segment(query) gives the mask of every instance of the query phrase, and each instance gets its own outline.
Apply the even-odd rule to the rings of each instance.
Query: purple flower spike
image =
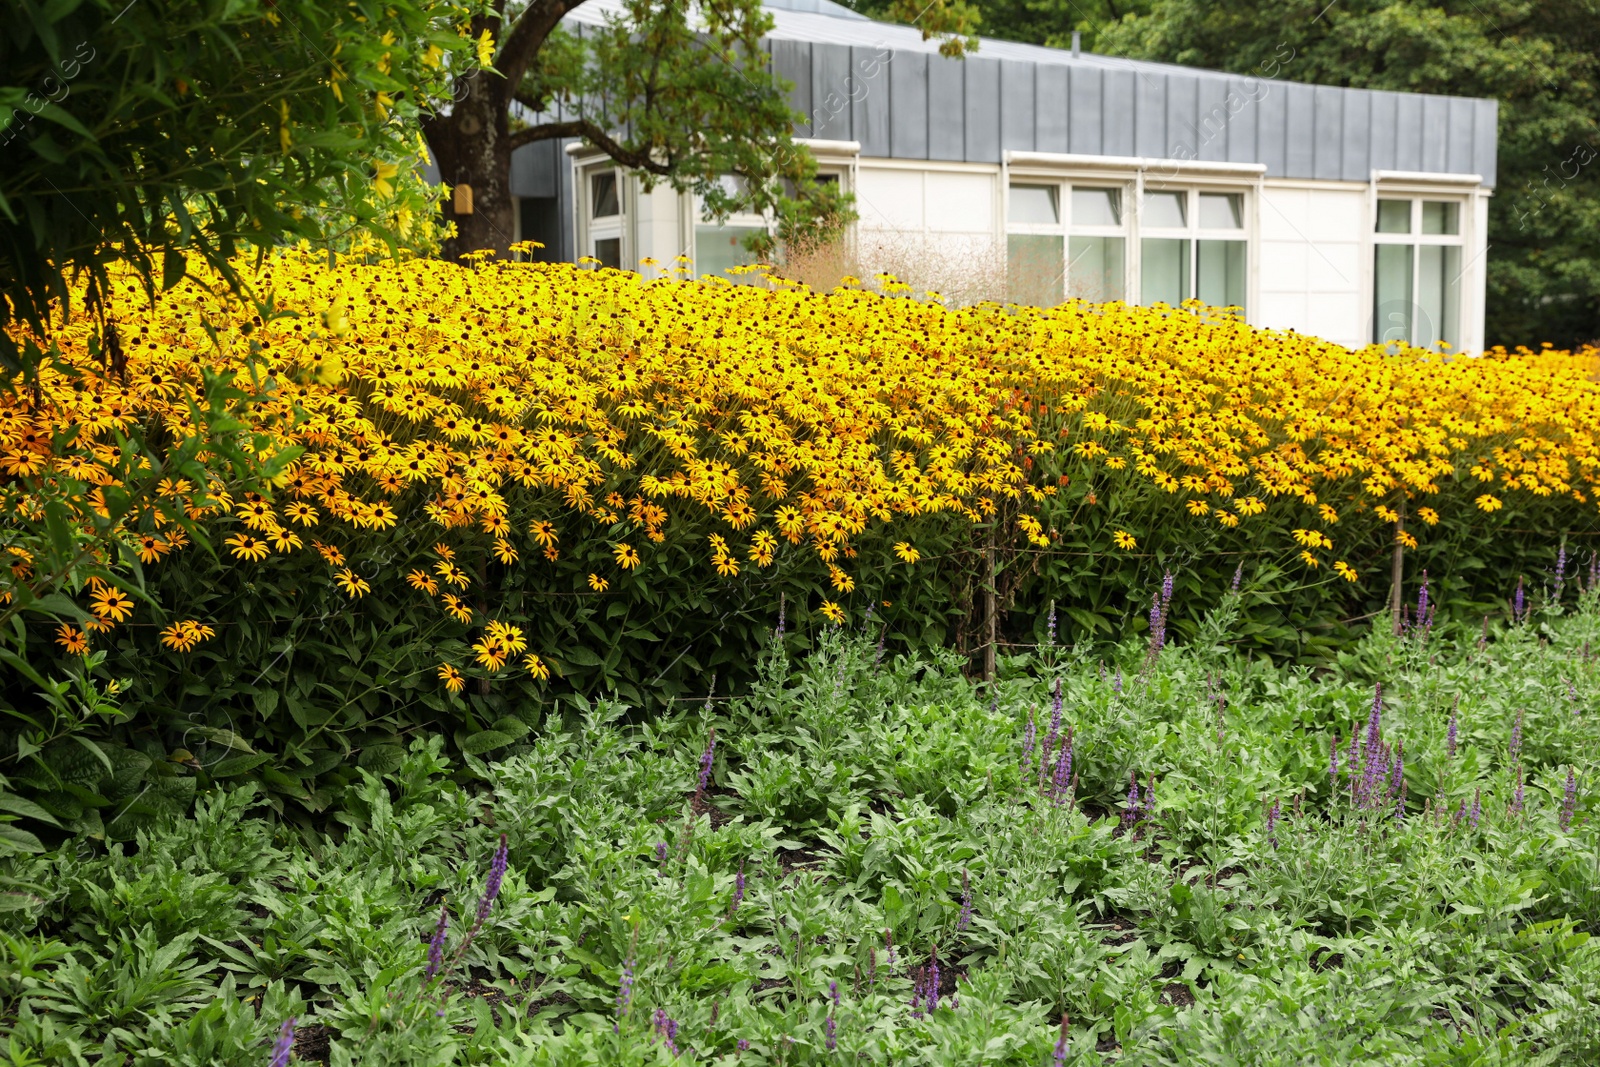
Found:
[[[1070,726],[1066,735],[1061,741],[1052,789],[1056,804],[1061,804],[1067,798],[1071,776],[1073,757],[1072,741],[1073,731]]]
[[[1524,775],[1520,764],[1517,768],[1517,782],[1513,799],[1510,806],[1511,814],[1520,814],[1524,807]]]
[[[1559,826],[1564,831],[1569,830],[1575,813],[1577,794],[1577,783],[1575,775],[1575,768],[1569,766],[1569,772],[1565,784],[1563,803],[1559,819]]]
[[[829,985],[831,1001],[834,1007],[839,1008],[841,1001],[841,996],[837,981],[830,981]]]
[[[1279,846],[1275,834],[1275,829],[1280,813],[1280,802],[1275,798],[1272,807],[1268,810],[1266,818],[1266,835],[1274,850]]]
[[[668,844],[664,841],[659,841],[654,846],[654,852],[658,864],[665,865],[668,855]]]
[[[1050,734],[1053,739],[1059,732],[1064,702],[1061,678],[1057,677],[1054,687],[1051,725]]]
[[[500,834],[499,844],[492,861],[483,896],[479,903],[474,925],[475,929],[481,926],[485,922],[500,891],[501,885],[508,866],[508,848],[506,834]]]
[[[736,875],[734,889],[730,904],[729,915],[733,915],[737,910],[745,894],[745,876],[742,864]]]
[[[1231,592],[1236,595],[1240,592],[1243,565],[1242,561],[1237,567],[1231,583]]]
[[[614,1034],[620,1031],[620,1023],[626,1016],[631,1005],[634,980],[634,968],[632,958],[624,959],[618,987],[616,1019],[614,1023]]]
[[[269,1067],[288,1067],[295,1039],[296,1021],[295,1017],[289,1017],[281,1026],[279,1035],[273,1046]]]
[[[1456,705],[1453,707],[1447,731],[1447,757],[1454,760],[1458,745],[1458,713],[1459,697],[1457,697]]]
[[[1481,815],[1481,788],[1475,792],[1474,800],[1468,818],[1470,829],[1475,831],[1478,827],[1479,822]]]
[[[1051,601],[1047,625],[1047,644],[1052,647],[1056,644],[1057,623],[1056,602],[1053,598]]]
[[[1520,577],[1514,594],[1513,601],[1513,621],[1520,624],[1525,621],[1526,611],[1526,601],[1523,581]]]
[[[830,1014],[826,1021],[826,1033],[825,1046],[827,1051],[832,1052],[837,1049],[837,1025],[835,1017]]]
[[[736,1048],[738,1052],[748,1051],[750,1047],[750,1040],[743,1038],[739,1038],[736,1043]]]
[[[1027,725],[1024,732],[1021,763],[1021,777],[1025,785],[1029,779],[1036,739],[1036,727],[1034,711],[1030,709]]]
[[[1059,1037],[1054,1047],[1053,1054],[1052,1067],[1064,1067],[1069,1049],[1069,1016],[1063,1012],[1060,1025]]]
[[[957,930],[962,932],[970,925],[972,914],[972,902],[969,878],[969,874],[966,868],[963,868],[962,877],[962,898],[961,909],[958,917]]]
[[[780,610],[774,636],[775,642],[781,644],[785,634],[786,595],[780,595]]]
[[[940,972],[937,957],[937,948],[935,945],[931,952],[929,965],[926,972],[927,992],[927,1009],[930,1015],[937,1011],[939,1004],[939,998]]]
[[[1122,673],[1120,669],[1120,664],[1116,667],[1113,684],[1113,690],[1119,696],[1123,691],[1123,682]]]
[[[713,727],[708,733],[708,740],[700,761],[700,768],[697,787],[697,794],[704,794],[711,776],[715,754],[716,742],[715,731]]]
[[[430,982],[440,973],[443,965],[444,947],[446,934],[448,926],[448,905],[441,907],[435,932],[430,942],[428,952],[428,963],[426,971],[426,980]]]

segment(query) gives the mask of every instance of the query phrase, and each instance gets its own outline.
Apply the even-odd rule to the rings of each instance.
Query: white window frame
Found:
[[[1179,239],[1188,241],[1188,291],[1182,299],[1197,298],[1200,281],[1199,262],[1199,241],[1206,240],[1242,242],[1245,246],[1245,288],[1243,312],[1248,315],[1251,306],[1250,279],[1254,267],[1257,245],[1254,238],[1252,222],[1255,216],[1250,187],[1211,183],[1200,184],[1190,181],[1147,182],[1143,187],[1134,228],[1140,242],[1139,304],[1149,303],[1142,291],[1142,244],[1145,239]],[[1240,226],[1237,230],[1207,229],[1200,225],[1200,198],[1201,194],[1236,195],[1241,197]],[[1185,225],[1180,228],[1145,225],[1144,208],[1151,194],[1184,194]]]
[[[1259,164],[1234,164],[1205,161],[1093,156],[1015,151],[1005,153],[1000,175],[999,221],[1002,233],[1060,233],[1063,238],[1063,283],[1064,287],[1071,236],[1122,236],[1124,240],[1124,304],[1143,305],[1141,238],[1176,236],[1191,239],[1190,291],[1197,283],[1195,240],[1204,239],[1244,240],[1246,248],[1244,317],[1249,322],[1259,306],[1259,215],[1265,167]],[[1070,218],[1070,190],[1073,185],[1088,188],[1122,188],[1122,227],[1073,227]],[[1061,223],[1057,228],[1009,222],[1010,185],[1057,184]],[[1146,232],[1141,219],[1145,192],[1188,192],[1187,225],[1182,232],[1165,228]],[[1198,194],[1202,192],[1242,194],[1242,229],[1238,231],[1199,230]]]
[[[690,257],[696,279],[703,277],[696,256],[699,226],[710,226],[764,229],[769,234],[776,233],[777,219],[773,213],[735,212],[719,223],[714,223],[706,217],[702,198],[692,193],[684,193],[680,199],[680,214],[684,222],[682,238],[683,255]],[[817,175],[836,175],[842,191],[848,192],[854,189],[854,156],[844,159],[839,152],[827,153],[818,152],[814,146],[812,151],[818,158]],[[854,242],[853,223],[846,239]],[[829,144],[855,145],[855,142],[825,142]],[[737,279],[720,274],[715,276],[731,281]]]
[[[1371,246],[1367,254],[1366,270],[1368,274],[1367,305],[1375,315],[1377,303],[1376,247],[1380,245],[1429,246],[1448,246],[1460,249],[1458,274],[1451,284],[1455,285],[1456,320],[1453,331],[1440,327],[1440,335],[1454,334],[1456,342],[1449,351],[1462,352],[1475,347],[1469,337],[1473,302],[1469,279],[1473,265],[1468,254],[1472,244],[1467,240],[1475,225],[1473,190],[1460,188],[1463,182],[1453,187],[1428,186],[1416,183],[1374,181],[1368,215],[1367,234]],[[1423,234],[1421,228],[1424,201],[1456,204],[1457,230],[1456,234]],[[1378,231],[1379,201],[1410,201],[1410,230],[1406,233],[1384,233]],[[1420,291],[1422,256],[1414,252],[1411,258],[1411,290],[1414,304]],[[1374,320],[1367,341],[1380,344],[1378,325]]]

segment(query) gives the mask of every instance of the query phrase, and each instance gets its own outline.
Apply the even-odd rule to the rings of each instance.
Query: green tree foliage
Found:
[[[65,308],[75,278],[86,278],[85,298],[92,311],[103,298],[110,261],[130,261],[151,285],[172,286],[184,275],[186,249],[223,271],[242,244],[328,236],[357,225],[391,243],[406,241],[427,197],[419,183],[401,179],[420,146],[405,119],[443,88],[452,62],[459,67],[471,50],[460,32],[470,8],[395,0],[334,4],[319,0],[66,0],[46,5],[8,4],[0,16],[0,310],[0,329],[18,322],[46,334],[54,302]],[[41,359],[0,334],[0,353],[9,372],[27,371]],[[104,332],[107,360],[117,366],[121,345],[113,328]]]
[[[1595,79],[1600,59],[1600,4],[1592,0],[1445,0],[1251,0],[1223,5],[1187,0],[1155,0],[1148,9],[1106,24],[1098,37],[1102,51],[1231,71],[1255,71],[1276,57],[1282,78],[1305,82],[1416,92],[1491,97],[1500,101],[1498,185],[1490,205],[1487,343],[1509,345],[1547,341],[1568,346],[1600,338],[1600,198],[1595,197],[1600,159],[1600,102]],[[1281,63],[1283,47],[1293,50],[1293,60]]]
[[[513,6],[502,1],[472,24],[474,37],[486,32],[497,43],[492,70],[471,71],[458,78],[452,106],[425,117],[422,125],[445,182],[472,187],[470,213],[446,204],[446,217],[456,225],[458,235],[447,247],[454,255],[481,249],[507,250],[514,230],[510,177],[511,151],[534,142],[578,137],[654,185],[664,182],[677,191],[696,193],[714,218],[741,209],[772,213],[784,235],[822,239],[853,218],[847,195],[814,180],[815,161],[792,137],[796,116],[784,99],[789,87],[773,76],[759,42],[773,22],[758,0],[625,0],[621,12],[579,33],[561,22],[585,0],[541,0]],[[947,55],[960,56],[975,43],[976,9],[967,0],[893,1],[875,6],[873,14],[919,26]]]

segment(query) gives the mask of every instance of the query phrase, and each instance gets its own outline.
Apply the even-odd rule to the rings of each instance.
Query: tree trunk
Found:
[[[470,252],[491,249],[505,258],[515,233],[514,205],[510,190],[510,141],[508,101],[503,97],[502,87],[493,76],[477,73],[457,83],[456,99],[449,114],[425,117],[422,128],[446,186],[467,185],[471,188],[472,213],[456,214],[452,197],[444,198],[444,219],[455,223],[458,236],[445,242],[442,254],[453,261]]]

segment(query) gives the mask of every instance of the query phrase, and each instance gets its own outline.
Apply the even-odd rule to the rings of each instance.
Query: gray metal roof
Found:
[[[766,39],[777,75],[794,84],[790,103],[807,118],[796,129],[797,136],[860,142],[863,157],[999,163],[1007,150],[1265,164],[1268,177],[1366,181],[1378,170],[1480,175],[1490,188],[1496,177],[1497,102],[1493,100],[1343,88],[1244,76],[988,39],[965,59],[947,59],[913,27],[873,21],[828,0],[767,0],[775,25]],[[592,25],[623,10],[619,0],[589,0],[567,18]]]

